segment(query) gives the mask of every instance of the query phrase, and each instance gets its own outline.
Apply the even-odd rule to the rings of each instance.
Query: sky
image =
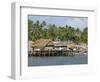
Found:
[[[69,16],[44,16],[40,15],[42,16],[36,15],[29,15],[28,18],[29,19],[33,21],[34,22],[36,22],[38,19],[40,23],[43,21],[45,21],[47,25],[50,24],[55,24],[57,26],[65,26],[66,25],[71,26],[77,28],[77,27],[82,30],[83,29],[86,27],[88,27],[88,18],[86,17],[77,17],[71,16],[73,17]]]

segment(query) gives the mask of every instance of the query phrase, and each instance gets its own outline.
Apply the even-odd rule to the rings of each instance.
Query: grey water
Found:
[[[28,57],[28,66],[46,66],[59,65],[70,65],[83,64],[88,64],[88,55],[77,55],[75,56],[60,56],[46,57],[36,57],[32,56]]]

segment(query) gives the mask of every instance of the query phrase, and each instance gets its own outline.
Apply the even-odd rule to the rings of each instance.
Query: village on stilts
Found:
[[[30,41],[28,43],[29,47],[28,50],[29,56],[42,56],[40,57],[45,56],[71,56],[85,54],[87,53],[87,45],[83,43],[79,44],[78,45],[70,41],[53,41],[49,39],[39,39],[35,41],[36,42]]]

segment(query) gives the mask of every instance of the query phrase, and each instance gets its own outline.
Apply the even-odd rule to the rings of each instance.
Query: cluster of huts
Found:
[[[30,41],[28,43],[28,51],[29,55],[36,55],[38,52],[38,55],[44,53],[42,54],[49,53],[51,56],[52,54],[51,53],[57,54],[63,52],[67,53],[68,52],[84,52],[82,53],[87,52],[87,45],[84,43],[82,43],[78,44],[78,45],[70,41],[53,41],[49,39],[39,39],[35,41],[36,42]]]

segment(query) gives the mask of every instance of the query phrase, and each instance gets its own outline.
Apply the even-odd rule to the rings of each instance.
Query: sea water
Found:
[[[45,57],[39,57],[29,56],[28,59],[28,66],[45,66],[58,65],[70,65],[83,64],[88,64],[88,55],[76,55],[74,56],[59,56]]]

